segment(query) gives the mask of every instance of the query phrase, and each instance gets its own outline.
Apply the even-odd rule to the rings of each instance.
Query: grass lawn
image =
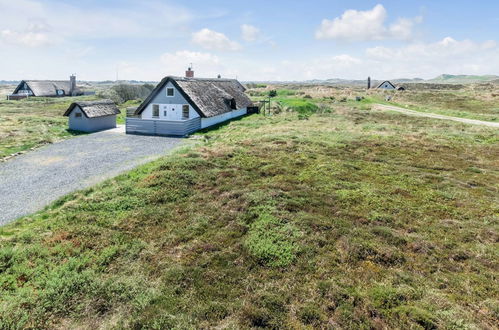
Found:
[[[0,100],[0,159],[15,153],[25,151],[32,148],[80,135],[84,133],[68,130],[68,119],[62,115],[72,102],[79,101],[96,100],[96,96],[81,96],[83,97],[61,98],[31,98],[23,100],[15,101]],[[121,113],[117,120],[118,124],[124,124],[126,113],[126,107],[133,106],[137,106],[138,101],[130,101],[120,106]]]
[[[279,328],[494,328],[499,322],[498,262],[499,178],[499,137],[495,129],[353,108],[347,104],[334,104],[329,113],[317,114],[300,121],[297,113],[284,113],[270,117],[254,115],[228,124],[206,133],[205,143],[141,167],[95,187],[68,196],[43,211],[0,229],[0,328],[98,328],[235,328],[256,327]]]

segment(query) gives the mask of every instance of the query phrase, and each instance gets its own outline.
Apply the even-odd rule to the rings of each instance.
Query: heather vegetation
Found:
[[[65,197],[43,211],[0,228],[0,328],[251,328],[495,328],[499,320],[499,294],[497,286],[499,183],[497,157],[499,150],[497,129],[368,110],[371,100],[354,101],[355,93],[318,96],[307,90],[309,98],[276,96],[272,103],[285,103],[289,109],[271,116],[253,115],[198,134],[198,144],[91,188]],[[292,110],[303,106],[309,109],[306,121]]]

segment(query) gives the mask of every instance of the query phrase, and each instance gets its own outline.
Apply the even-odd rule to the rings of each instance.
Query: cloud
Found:
[[[447,37],[439,41],[431,43],[415,43],[402,47],[394,47],[392,48],[380,46],[366,49],[366,57],[373,67],[380,66],[385,63],[390,63],[385,69],[385,74],[388,75],[429,78],[443,73],[466,74],[485,74],[499,71],[499,49],[497,43],[491,40],[483,42],[477,42],[470,40],[457,40],[451,37]]]
[[[117,7],[103,6],[97,10],[89,6],[72,4],[62,1],[19,0],[15,2],[8,0],[0,0],[0,31],[4,31],[3,36],[4,41],[14,44],[32,47],[46,46],[51,44],[50,40],[67,41],[73,41],[77,38],[85,39],[122,38],[159,38],[172,35],[181,31],[192,19],[192,15],[187,9],[155,0],[148,0],[127,4],[127,6]]]
[[[416,60],[418,59],[422,61],[430,59],[433,60],[445,59],[445,62],[452,57],[463,57],[463,56],[473,62],[474,55],[486,51],[495,49],[497,47],[497,43],[491,40],[481,43],[476,42],[469,40],[458,41],[450,37],[446,37],[440,41],[432,43],[416,43],[406,46],[398,48],[391,48],[380,46],[366,49],[366,53],[371,59],[388,60],[388,59],[395,60],[410,60],[408,59]]]
[[[341,17],[334,18],[333,20],[324,19],[321,24],[315,35],[316,39],[333,39],[347,41],[367,41],[388,39],[390,38],[403,40],[412,38],[413,32],[413,26],[422,21],[422,17],[417,17],[412,19],[406,18],[400,18],[393,24],[387,27],[385,24],[387,17],[387,12],[383,5],[379,4],[372,9],[366,11],[348,10],[343,13]]]
[[[208,50],[229,51],[236,51],[241,49],[241,45],[236,42],[230,40],[227,36],[222,33],[218,32],[205,28],[192,34],[192,42]]]
[[[470,40],[457,40],[451,37],[447,37],[437,41],[428,43],[416,42],[404,46],[394,47],[381,46],[369,48],[358,54],[341,53],[336,55],[309,57],[305,59],[285,60],[271,63],[267,62],[265,66],[260,66],[257,60],[238,69],[244,72],[243,79],[248,80],[299,80],[340,78],[347,79],[366,79],[369,75],[375,79],[413,78],[418,77],[426,79],[433,78],[443,73],[458,74],[474,74],[478,75],[499,73],[499,44],[492,40],[481,42]]]
[[[188,66],[192,63],[197,76],[201,76],[214,77],[223,70],[219,57],[210,53],[190,51],[186,50],[170,53],[164,53],[161,57],[160,61],[163,68],[167,74],[182,74]]]
[[[257,40],[260,35],[260,31],[257,27],[250,25],[246,24],[242,24],[244,25],[241,25],[241,29],[242,39],[249,42],[253,42]]]
[[[55,43],[52,39],[50,35],[46,33],[29,31],[23,32],[15,31],[7,29],[0,31],[0,40],[10,44],[25,46],[34,48],[37,47],[49,46]]]

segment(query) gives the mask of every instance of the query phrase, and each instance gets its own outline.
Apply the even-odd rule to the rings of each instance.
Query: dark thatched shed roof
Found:
[[[23,87],[24,83],[26,83],[30,90],[33,92],[34,96],[43,97],[49,97],[58,96],[57,90],[63,90],[66,96],[70,94],[70,84],[69,80],[62,81],[52,80],[23,80],[16,88],[13,94],[17,94],[19,90]],[[77,86],[74,92],[77,95],[82,95],[82,92]]]
[[[93,118],[120,114],[120,111],[112,100],[104,99],[106,100],[92,101],[81,101],[72,103],[69,107],[64,114],[64,116],[69,116],[72,111],[78,106],[87,118]]]
[[[185,78],[168,76],[161,81],[146,99],[137,109],[135,114],[140,114],[149,104],[168,82],[171,82],[179,91],[194,109],[198,112],[201,117],[211,117],[226,113],[236,109],[241,109],[252,105],[252,102],[246,94],[244,86],[234,79],[224,79],[216,78],[212,79],[194,78]]]

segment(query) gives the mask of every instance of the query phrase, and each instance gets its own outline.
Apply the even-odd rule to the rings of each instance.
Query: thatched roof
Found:
[[[171,82],[197,112],[202,117],[211,117],[226,113],[236,109],[241,109],[252,105],[251,101],[245,93],[245,88],[236,79],[224,79],[216,78],[212,79],[194,78],[185,78],[168,76],[161,81],[151,93],[148,97],[139,107],[136,112],[137,115],[143,111],[168,82]]]
[[[25,82],[31,90],[35,96],[44,97],[50,97],[57,96],[57,90],[63,90],[66,96],[70,94],[70,81],[68,80],[63,81],[49,80],[23,80],[16,89],[13,94],[17,94],[19,90],[23,87]],[[82,95],[81,91],[77,86],[75,91],[76,95]]]
[[[93,118],[120,114],[120,111],[112,100],[104,99],[106,100],[92,101],[83,101],[75,102],[71,104],[64,114],[64,116],[68,116],[72,112],[74,108],[78,106],[87,118]]]
[[[389,81],[383,81],[383,82],[379,84],[376,88],[380,88],[386,83],[387,83],[393,87],[395,90],[396,88],[396,86]]]

